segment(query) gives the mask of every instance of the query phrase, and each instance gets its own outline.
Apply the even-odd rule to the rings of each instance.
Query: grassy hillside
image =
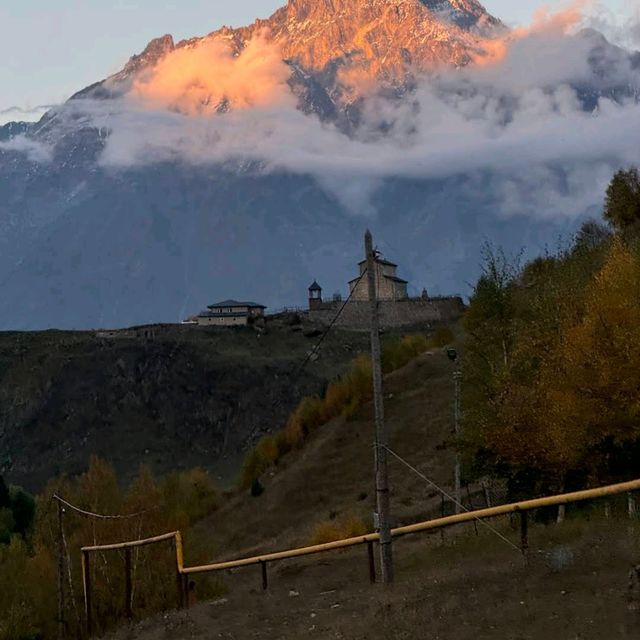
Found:
[[[287,456],[263,478],[265,493],[254,499],[245,492],[230,501],[208,521],[199,526],[211,532],[212,557],[228,556],[307,542],[318,524],[355,515],[371,526],[375,500],[373,469],[374,464],[372,407],[369,403],[352,419],[339,418],[319,428],[302,449]],[[453,475],[453,451],[446,445],[451,435],[452,373],[451,364],[440,350],[425,353],[402,369],[386,377],[384,386],[386,418],[392,448],[436,481],[450,486]],[[440,508],[440,496],[422,480],[395,461],[390,460],[390,477],[394,511],[399,523],[409,523],[426,517]]]
[[[606,520],[593,513],[590,520],[567,521],[563,526],[534,526],[531,531],[532,550],[526,567],[520,555],[485,530],[476,537],[472,528],[447,534],[443,542],[438,535],[403,539],[395,545],[397,581],[392,590],[384,591],[381,585],[369,585],[365,553],[363,548],[313,559],[289,561],[272,570],[269,591],[260,590],[260,571],[255,566],[224,577],[228,591],[223,597],[199,604],[188,611],[171,613],[122,629],[107,637],[111,640],[181,640],[218,637],[230,640],[257,640],[313,638],[320,640],[412,640],[424,638],[435,640],[592,640],[637,638],[638,612],[628,610],[628,571],[639,555],[638,526],[628,531],[628,520]],[[502,522],[501,531],[516,540],[517,533]]]
[[[464,525],[441,533],[408,537],[394,542],[398,583],[389,591],[368,584],[366,549],[360,548],[278,563],[270,568],[270,590],[262,591],[259,567],[250,567],[221,574],[225,595],[202,602],[187,612],[168,614],[113,633],[112,640],[166,638],[172,640],[217,637],[232,639],[301,638],[368,640],[428,638],[447,640],[508,639],[518,640],[636,638],[637,615],[627,610],[627,575],[640,554],[639,524],[624,518],[624,504],[614,504],[612,519],[605,518],[602,502],[570,511],[563,526],[531,524],[529,561],[526,566],[520,553],[483,526]],[[337,419],[312,435],[302,451],[291,453],[264,479],[265,493],[255,499],[244,492],[196,527],[200,538],[210,541],[210,560],[230,559],[257,552],[277,550],[310,542],[317,524],[355,515],[370,523],[374,504],[371,406],[364,407],[354,420]],[[450,489],[452,479],[451,414],[451,364],[441,351],[426,353],[385,379],[386,413],[391,435],[391,447],[434,481]],[[392,459],[390,466],[393,512],[400,525],[431,517],[440,511],[440,497],[421,479]],[[505,518],[490,523],[517,546],[520,539],[517,523]]]

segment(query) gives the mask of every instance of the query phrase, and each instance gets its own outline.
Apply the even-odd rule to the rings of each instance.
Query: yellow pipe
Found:
[[[516,512],[532,510],[538,508],[571,503],[623,493],[640,489],[640,479],[624,483],[593,489],[531,500],[474,511],[414,524],[392,530],[392,536],[396,537],[436,529],[480,519],[484,519]],[[214,564],[183,568],[183,574],[190,574],[210,572],[236,568],[274,561],[288,559],[334,550],[347,548],[379,540],[379,534],[374,533],[363,536],[258,556]]]
[[[474,520],[499,516],[522,511],[526,511],[544,507],[554,506],[614,495],[631,491],[640,490],[640,479],[629,482],[598,488],[525,501],[460,514],[407,526],[396,529],[392,532],[394,536],[398,536],[441,528]]]
[[[122,549],[143,546],[160,542],[176,538],[179,532],[173,532],[164,534],[150,538],[128,542],[114,544],[82,547],[81,551],[86,552],[105,551]]]
[[[333,550],[346,548],[359,545],[371,541],[377,541],[380,536],[376,533],[372,533],[367,535],[301,548],[238,560],[194,567],[188,567],[183,569],[183,574],[190,574],[208,572],[241,567],[279,560],[288,559]]]

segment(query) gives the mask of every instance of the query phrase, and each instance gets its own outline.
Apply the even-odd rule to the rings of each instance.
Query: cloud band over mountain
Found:
[[[283,171],[313,175],[354,212],[373,212],[371,200],[377,186],[387,178],[402,177],[436,179],[458,174],[473,175],[493,190],[500,215],[575,216],[600,205],[604,186],[617,166],[640,161],[640,146],[633,132],[640,131],[640,60],[591,31],[575,32],[579,17],[575,6],[556,15],[540,14],[531,28],[496,36],[493,47],[485,44],[480,62],[461,69],[440,68],[428,75],[420,75],[411,95],[401,100],[380,96],[370,82],[346,88],[342,100],[358,97],[359,125],[349,132],[298,109],[287,80],[291,73],[277,45],[259,32],[238,55],[222,40],[204,40],[192,46],[175,50],[135,78],[125,95],[112,100],[73,100],[58,109],[55,118],[73,129],[80,119],[108,133],[100,164],[112,170],[175,160],[201,165],[233,162],[260,171]],[[46,149],[39,151],[33,141],[12,140],[10,148],[27,151],[36,161],[47,158]],[[635,21],[624,25],[632,39]],[[357,72],[342,75],[357,84]]]

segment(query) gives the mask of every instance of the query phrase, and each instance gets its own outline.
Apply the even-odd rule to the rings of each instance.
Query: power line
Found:
[[[331,322],[325,332],[297,370],[296,376],[300,374],[311,359],[318,351],[320,347],[331,331],[337,322],[347,305],[351,300],[359,284],[367,272],[367,268],[365,268],[362,274],[358,278],[351,290],[350,294],[344,302]]]
[[[55,493],[52,498],[74,511],[87,517],[105,520],[119,520],[136,518],[160,507],[158,506],[154,506],[146,510],[131,514],[121,515],[108,515],[91,512],[80,508],[70,503]]]
[[[473,515],[473,512],[459,502],[447,492],[427,477],[407,461],[388,447],[384,445],[376,445],[374,442],[374,447],[377,446],[383,447],[386,451],[443,495],[466,512]],[[474,516],[475,520],[476,520],[513,548],[519,553],[521,553],[521,549],[483,519]]]

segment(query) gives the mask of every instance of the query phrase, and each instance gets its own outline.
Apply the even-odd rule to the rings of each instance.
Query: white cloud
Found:
[[[233,59],[217,45],[201,49],[188,67],[188,82],[171,83],[186,60],[167,59],[142,79],[127,98],[109,101],[74,100],[58,112],[58,122],[76,128],[80,120],[110,133],[100,164],[114,170],[168,160],[201,165],[232,162],[242,169],[312,174],[353,212],[374,213],[371,196],[386,179],[397,177],[436,179],[457,175],[480,175],[496,200],[496,212],[501,215],[560,216],[573,217],[601,203],[603,190],[612,172],[621,165],[640,162],[640,147],[635,132],[640,131],[640,105],[631,95],[623,100],[599,99],[595,112],[586,112],[577,88],[590,88],[609,94],[620,86],[634,89],[640,96],[640,70],[632,68],[627,54],[609,47],[598,68],[589,64],[592,51],[604,43],[595,35],[566,36],[561,30],[545,28],[528,30],[505,50],[504,57],[493,64],[452,70],[421,80],[412,99],[400,103],[373,96],[367,98],[363,113],[364,123],[351,139],[335,127],[298,111],[284,88],[285,69],[276,50],[261,38],[254,42],[247,53]],[[236,108],[225,114],[216,113],[217,105],[228,95]]]
[[[14,121],[34,122],[39,120],[46,112],[51,107],[48,105],[42,105],[31,108],[25,108],[17,106],[13,106],[5,109],[0,109],[0,126],[8,123]]]
[[[0,141],[0,151],[15,152],[25,154],[31,162],[45,163],[51,161],[52,149],[48,146],[33,140],[23,135],[18,135],[7,141]]]

